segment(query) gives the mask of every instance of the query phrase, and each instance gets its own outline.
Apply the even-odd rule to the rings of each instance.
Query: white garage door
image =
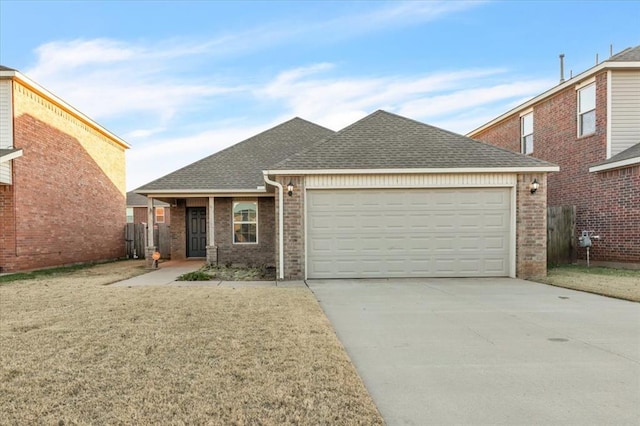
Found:
[[[450,189],[307,190],[307,265],[309,278],[437,277],[509,276],[510,206],[510,188],[461,188]]]

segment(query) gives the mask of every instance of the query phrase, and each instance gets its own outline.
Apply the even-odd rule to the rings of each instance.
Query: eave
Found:
[[[4,163],[23,156],[23,150],[21,149],[0,149],[0,163]]]
[[[599,165],[596,165],[589,168],[589,172],[603,172],[616,169],[629,167],[631,166],[640,165],[640,157],[632,158],[613,162]]]
[[[497,167],[483,168],[479,167],[461,168],[426,168],[404,169],[312,169],[306,170],[302,169],[296,170],[269,170],[263,172],[271,176],[278,175],[333,175],[356,174],[444,174],[485,173],[525,173],[548,172],[557,172],[560,170],[559,166],[553,166],[548,166],[510,167]]]

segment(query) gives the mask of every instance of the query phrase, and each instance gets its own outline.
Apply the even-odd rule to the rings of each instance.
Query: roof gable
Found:
[[[200,160],[147,184],[137,189],[136,192],[141,193],[148,191],[176,191],[255,190],[259,187],[264,185],[262,170],[288,157],[292,153],[300,151],[313,143],[334,133],[333,131],[300,118],[294,118],[290,120],[214,154]]]
[[[522,155],[474,140],[458,134],[384,111],[379,110],[320,142],[271,167],[271,171],[314,170],[401,169],[495,168],[557,167],[553,164],[531,157]]]

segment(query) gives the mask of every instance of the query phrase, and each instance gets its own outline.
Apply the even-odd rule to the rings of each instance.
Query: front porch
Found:
[[[276,266],[276,237],[275,204],[273,194],[263,194],[259,196],[212,196],[208,197],[158,198],[170,204],[170,213],[172,218],[171,231],[171,260],[201,259],[212,265]],[[149,245],[148,251],[155,251],[155,245]],[[154,241],[150,232],[149,241]],[[149,198],[149,205],[151,205],[153,198]]]

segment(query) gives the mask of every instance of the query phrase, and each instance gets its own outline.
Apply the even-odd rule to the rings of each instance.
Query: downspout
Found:
[[[269,179],[269,178],[266,172],[263,173],[264,181],[269,184],[278,188],[278,199],[279,203],[278,208],[279,218],[278,216],[279,232],[278,238],[279,242],[279,279],[284,281],[284,246],[283,223],[284,218],[283,207],[283,187],[281,183]]]

